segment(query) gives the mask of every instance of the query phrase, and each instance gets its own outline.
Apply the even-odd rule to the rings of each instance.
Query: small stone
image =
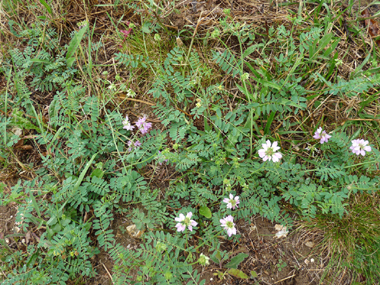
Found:
[[[307,266],[309,264],[309,260],[307,259],[306,258],[304,262]]]
[[[310,261],[312,263],[315,261],[312,257]]]
[[[21,129],[17,127],[13,127],[11,131],[16,135],[20,137],[22,134],[22,129]]]
[[[309,241],[310,242],[306,242],[305,245],[310,248],[313,248],[314,247],[314,243]]]
[[[10,242],[10,241],[7,237],[5,240],[8,245]]]
[[[127,227],[126,228],[127,232],[133,237],[138,238],[140,238],[144,232],[144,231],[137,230],[137,229],[136,225],[132,224],[134,225],[131,225]]]
[[[275,226],[275,230],[279,232],[276,233],[276,236],[277,238],[286,237],[288,233],[287,227],[283,226],[279,224],[276,224]]]

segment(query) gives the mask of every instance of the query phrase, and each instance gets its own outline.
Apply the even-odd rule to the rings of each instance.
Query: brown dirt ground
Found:
[[[237,267],[249,276],[251,271],[255,271],[258,277],[245,280],[236,278],[227,274],[223,280],[214,275],[219,270],[223,272],[227,269],[222,269],[211,261],[210,265],[206,267],[194,267],[200,272],[202,276],[201,280],[206,280],[205,284],[216,285],[224,284],[228,285],[239,284],[302,285],[314,285],[319,284],[320,274],[324,269],[326,265],[326,261],[319,257],[313,250],[309,243],[313,242],[316,246],[322,237],[319,235],[313,235],[303,230],[291,230],[287,237],[277,239],[275,236],[275,224],[264,218],[258,216],[253,218],[250,224],[242,220],[237,223],[239,232],[241,236],[239,245],[228,241],[221,241],[223,250],[227,250],[232,253],[231,258],[242,252],[250,255]],[[99,274],[96,278],[89,280],[86,284],[100,284],[105,285],[112,284],[111,279],[113,262],[107,253],[103,252],[95,258],[94,264]],[[139,245],[140,239],[131,237],[124,229],[129,225],[127,220],[122,219],[115,219],[113,227],[117,242],[122,244],[125,248],[136,249]],[[283,268],[278,268],[281,263]],[[309,261],[313,258],[314,262]],[[330,283],[320,283],[323,284],[332,284]]]

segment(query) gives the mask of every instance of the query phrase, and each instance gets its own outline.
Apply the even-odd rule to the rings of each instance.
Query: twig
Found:
[[[289,276],[274,283],[275,284],[283,281],[294,277],[295,276],[297,275],[295,274],[291,276]]]
[[[115,284],[111,275],[106,266],[102,263],[102,264],[104,268],[108,274],[111,280],[112,284]]]
[[[119,96],[119,98],[126,100],[128,100],[138,102],[152,106],[156,105],[153,103],[152,103],[145,101],[137,99],[127,97],[123,97]]]

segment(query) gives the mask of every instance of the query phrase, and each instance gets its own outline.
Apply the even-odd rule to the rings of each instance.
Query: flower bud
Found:
[[[209,260],[210,258],[206,256],[202,253],[201,254],[198,260],[198,263],[203,266],[208,265],[210,264]]]

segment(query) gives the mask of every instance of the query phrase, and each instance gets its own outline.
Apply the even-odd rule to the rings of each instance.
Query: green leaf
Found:
[[[50,14],[53,15],[51,7],[43,0],[39,0],[41,4],[45,7]]]
[[[211,218],[212,216],[211,210],[206,206],[201,206],[199,210],[199,213],[207,218]]]
[[[281,86],[273,82],[272,82],[266,81],[268,82],[263,82],[263,85],[266,86],[271,87],[278,90],[281,90]]]
[[[211,260],[217,264],[219,264],[222,258],[221,255],[220,251],[219,250],[217,251],[212,255],[210,256]]]
[[[232,268],[227,271],[229,274],[238,278],[244,279],[248,279],[248,277],[245,273],[240,270]]]
[[[39,207],[37,203],[33,194],[31,192],[30,195],[29,195],[32,201],[32,204],[37,213],[40,218],[41,216],[41,215]]]
[[[254,278],[258,277],[258,274],[254,271],[249,272],[251,273],[251,277]]]
[[[102,178],[105,172],[102,170],[98,168],[97,168],[94,170],[93,171],[90,176],[93,177],[94,177],[94,176],[98,178]]]
[[[150,23],[146,22],[145,22],[142,27],[142,31],[145,33],[149,33],[147,34],[151,33],[150,27]]]
[[[17,24],[17,23],[11,20],[8,21],[8,22],[10,30],[13,35],[17,37],[21,37],[21,35],[17,34],[17,32],[13,29],[13,25],[16,24]]]
[[[242,56],[242,59],[246,58],[247,56],[251,54],[256,50],[259,45],[255,44],[257,45],[253,45],[247,48],[244,52]]]
[[[270,128],[273,121],[275,117],[276,114],[277,113],[272,111],[270,114],[269,119],[268,117],[267,123],[264,130],[264,134],[269,134]]]
[[[72,67],[73,63],[74,63],[75,59],[76,58],[72,57],[68,59],[67,58],[66,63],[68,67]]]
[[[31,62],[40,63],[53,64],[49,61],[36,58],[34,58],[29,61]]]
[[[250,255],[243,253],[241,253],[231,259],[231,261],[224,266],[227,268],[237,268],[240,263],[246,258]]]
[[[323,39],[316,39],[314,43],[313,42],[313,46],[315,49],[317,42],[318,44],[318,48],[311,51],[311,53],[309,52],[310,61],[312,59],[322,50],[328,45],[331,40],[333,36],[333,34],[332,33],[328,33],[321,38]]]
[[[206,116],[204,116],[204,125],[205,131],[210,131],[211,129],[210,125],[208,124]]]
[[[58,224],[56,224],[52,227],[51,228],[52,231],[56,233],[60,232],[62,229],[61,225],[57,223]]]
[[[57,223],[57,217],[56,216],[52,216],[47,222],[46,224],[49,226],[53,225]]]
[[[70,42],[67,52],[66,56],[66,60],[69,61],[70,58],[73,57],[74,54],[78,48],[81,41],[84,35],[87,30],[87,26],[85,26],[85,27],[79,30],[80,31],[76,33],[73,38]]]

